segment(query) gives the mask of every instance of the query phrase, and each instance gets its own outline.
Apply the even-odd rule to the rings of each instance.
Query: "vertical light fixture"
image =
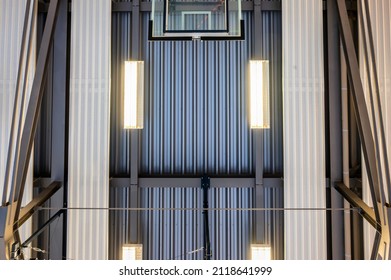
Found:
[[[124,244],[122,248],[122,260],[142,260],[142,252],[143,254],[142,248],[142,244]]]
[[[252,244],[251,247],[251,260],[271,260],[271,247],[267,245],[261,244]]]
[[[125,70],[124,93],[124,129],[143,129],[143,118],[144,96],[144,61],[125,61]]]
[[[253,129],[261,129],[270,128],[270,123],[269,86],[269,61],[265,60],[250,60],[250,127]]]

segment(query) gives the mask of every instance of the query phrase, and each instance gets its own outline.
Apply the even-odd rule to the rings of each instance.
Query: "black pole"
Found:
[[[210,187],[210,178],[206,175],[204,175],[201,179],[201,187],[203,190],[203,211],[202,211],[204,223],[204,260],[210,260],[211,256],[210,241],[209,232],[208,211],[208,190]]]

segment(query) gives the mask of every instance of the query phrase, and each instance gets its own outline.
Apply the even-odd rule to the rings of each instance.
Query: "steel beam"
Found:
[[[359,208],[360,213],[375,229],[380,230],[381,230],[381,226],[376,220],[376,218],[374,210],[370,207],[356,194],[350,189],[345,186],[342,182],[337,182],[333,185],[337,191],[341,193],[341,194],[345,199],[349,201],[349,203],[355,207]]]
[[[68,47],[69,43],[68,4],[68,0],[59,0],[58,13],[56,27],[54,31],[53,46],[53,71],[52,75],[53,79],[53,87],[52,91],[53,97],[52,115],[51,164],[51,180],[59,181],[63,182],[63,191],[56,194],[50,201],[51,207],[66,207],[67,189],[67,124],[68,120],[67,116],[69,88],[69,52]],[[65,259],[66,241],[66,229],[67,221],[65,212],[63,216],[59,218],[59,222],[55,228],[50,228],[49,253],[50,259]],[[53,215],[56,213],[52,210],[49,215]],[[58,246],[58,244],[63,244],[63,246]]]
[[[139,188],[174,188],[178,187],[182,188],[186,187],[195,188],[199,187],[199,178],[168,177],[139,177]],[[210,186],[213,188],[254,188],[255,184],[255,178],[224,178],[226,177],[214,178],[212,176]],[[283,182],[282,178],[263,178],[263,188],[283,188]],[[127,187],[131,186],[129,178],[110,178],[110,188],[119,187]]]
[[[45,230],[50,224],[62,215],[65,211],[64,209],[60,209],[46,222],[36,231],[23,243],[21,247],[25,247],[29,244]]]
[[[381,173],[378,167],[376,157],[376,148],[371,126],[361,79],[357,57],[347,11],[345,0],[337,0],[341,36],[348,70],[348,75],[351,86],[359,133],[362,144],[365,163],[368,175],[368,180],[375,214],[376,222],[380,226],[376,232],[374,244],[371,259],[388,259],[389,250],[383,250],[383,245],[379,245],[385,243],[387,248],[390,243],[389,228],[387,224],[387,212],[384,203],[384,197],[382,197],[383,186],[380,185],[380,181]]]
[[[58,10],[58,0],[52,0],[50,3],[49,9],[42,41],[40,49],[30,97],[23,129],[18,164],[14,174],[16,183],[11,188],[16,192],[9,208],[6,226],[6,246],[9,254],[11,246],[15,242],[20,243],[18,231],[20,217],[22,216],[20,212],[24,189],[31,152],[39,115],[39,111],[43,94],[50,48],[52,43],[53,31],[55,27],[57,10]]]
[[[20,239],[18,229],[37,211],[38,207],[44,203],[60,189],[62,182],[53,182],[46,188],[20,211],[17,216],[15,214],[17,208],[8,206],[8,210],[7,216],[16,217],[15,220],[12,225],[9,225],[7,220],[4,235],[5,247],[6,247],[5,251],[6,257],[8,260],[12,255],[11,249],[15,244],[15,243],[20,245]]]
[[[329,159],[330,181],[332,185],[343,178],[342,173],[342,125],[341,118],[342,114],[341,99],[341,80],[340,57],[339,53],[340,49],[340,45],[338,27],[338,22],[337,7],[334,0],[327,0],[327,41],[328,63],[328,76],[329,130]],[[331,235],[328,241],[331,241],[332,257],[333,260],[344,259],[344,240],[343,211],[331,211]],[[343,208],[343,197],[331,187],[330,192],[330,200],[332,208]]]
[[[375,145],[372,133],[369,116],[366,104],[362,82],[360,76],[359,67],[355,48],[346,7],[345,0],[337,0],[341,36],[348,69],[348,74],[351,84],[355,110],[359,133],[363,148],[363,152],[366,166],[368,173],[368,179],[371,191],[372,198],[375,209],[376,220],[380,222],[380,211],[377,205],[381,202],[379,181],[377,164],[376,160]]]
[[[131,142],[130,153],[130,208],[139,208],[139,181],[138,177],[139,169],[139,130],[135,129],[130,131]],[[131,60],[139,60],[140,52],[139,48],[140,46],[140,0],[134,0],[130,3],[132,8],[132,29],[131,52]],[[130,229],[130,235],[129,237],[130,243],[137,244],[139,243],[140,233],[140,220],[139,211],[131,211],[129,219]]]
[[[263,174],[264,138],[263,129],[257,129],[253,130],[255,158],[255,178],[254,201],[254,208],[264,208],[264,201]],[[253,58],[258,60],[263,59],[262,54],[262,3],[265,3],[260,0],[253,0],[254,8],[254,26],[254,37],[253,54]],[[264,231],[265,225],[265,211],[256,211],[254,214],[254,230],[253,243],[264,243],[265,241]]]
[[[376,143],[382,148],[383,154],[383,161],[379,157],[379,167],[383,162],[384,168],[385,183],[383,184],[387,189],[388,195],[385,201],[391,202],[391,183],[389,162],[388,160],[387,145],[384,126],[382,109],[380,95],[380,89],[379,82],[378,73],[376,65],[376,58],[375,53],[371,19],[369,8],[368,0],[364,0],[364,7],[367,26],[369,47],[370,53],[370,59],[368,59],[368,53],[366,45],[366,42],[364,42],[364,46],[367,70],[370,73],[369,67],[370,65],[373,74],[375,87],[374,93],[376,106],[371,110],[373,115],[376,111],[378,115],[380,136],[379,135],[380,144]],[[368,72],[368,77],[369,85],[371,82],[371,76]],[[364,18],[361,11],[360,15],[362,18],[362,22],[365,23]],[[365,28],[363,28],[364,36],[365,39]],[[374,121],[377,118],[373,117]],[[377,131],[376,126],[375,127],[375,131]],[[379,141],[375,138],[376,142]],[[384,188],[382,192],[385,192]]]
[[[33,19],[31,22],[30,29],[28,32],[27,28],[29,24],[29,20],[31,4],[31,0],[27,0],[26,3],[21,43],[16,84],[13,106],[12,120],[10,128],[10,132],[8,150],[4,180],[4,185],[1,205],[4,206],[8,203],[12,202],[15,191],[14,186],[15,177],[11,173],[11,162],[14,144],[15,146],[15,156],[14,165],[17,161],[18,157],[17,153],[19,149],[20,133],[20,128],[22,121],[24,99],[25,97],[25,88],[23,87],[22,94],[19,94],[21,83],[26,83],[25,78],[22,82],[22,70],[24,67],[24,76],[27,77],[28,68],[28,62],[30,54],[30,49],[32,34]],[[19,112],[18,133],[15,135],[16,118],[18,109],[19,107]],[[26,39],[30,37],[28,42],[27,53],[26,52]],[[8,190],[10,190],[11,198],[7,199]],[[19,99],[22,99],[20,107],[18,106],[19,102]],[[8,183],[11,177],[11,185]]]
[[[38,208],[40,206],[53,196],[61,187],[62,183],[58,181],[56,181],[52,183],[46,188],[36,197],[29,203],[23,208],[21,209],[20,214],[16,222],[18,226],[19,227],[33,215],[33,214]]]
[[[55,27],[57,10],[58,8],[58,0],[51,0],[49,10],[39,54],[30,97],[25,120],[22,136],[18,167],[15,174],[16,176],[15,193],[14,202],[16,202],[16,207],[13,221],[15,222],[19,216],[26,178],[31,151],[38,120],[40,107],[44,89],[44,84],[47,72],[47,64],[49,56],[49,50],[52,44],[53,32]]]

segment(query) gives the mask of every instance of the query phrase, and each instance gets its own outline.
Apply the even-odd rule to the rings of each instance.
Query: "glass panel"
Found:
[[[197,2],[185,0],[166,0],[165,15],[165,32],[188,31],[202,31],[206,32],[213,31],[220,31],[227,32],[227,4],[226,0],[202,0]]]
[[[152,0],[152,8],[151,19],[153,22],[152,37],[183,36],[241,36],[240,31],[241,9],[240,1],[236,0]]]

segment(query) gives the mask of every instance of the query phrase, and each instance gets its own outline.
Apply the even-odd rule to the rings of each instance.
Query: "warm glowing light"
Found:
[[[124,244],[122,248],[122,260],[142,260],[142,244]]]
[[[143,127],[144,86],[144,61],[125,61],[125,73],[124,96],[124,129],[142,129]]]
[[[254,260],[271,260],[271,247],[266,245],[258,244],[252,244],[251,247],[251,259]]]
[[[251,112],[250,121],[250,127],[254,129],[259,128],[270,128],[270,117],[269,94],[269,62],[265,60],[251,60],[250,63],[250,114]]]

